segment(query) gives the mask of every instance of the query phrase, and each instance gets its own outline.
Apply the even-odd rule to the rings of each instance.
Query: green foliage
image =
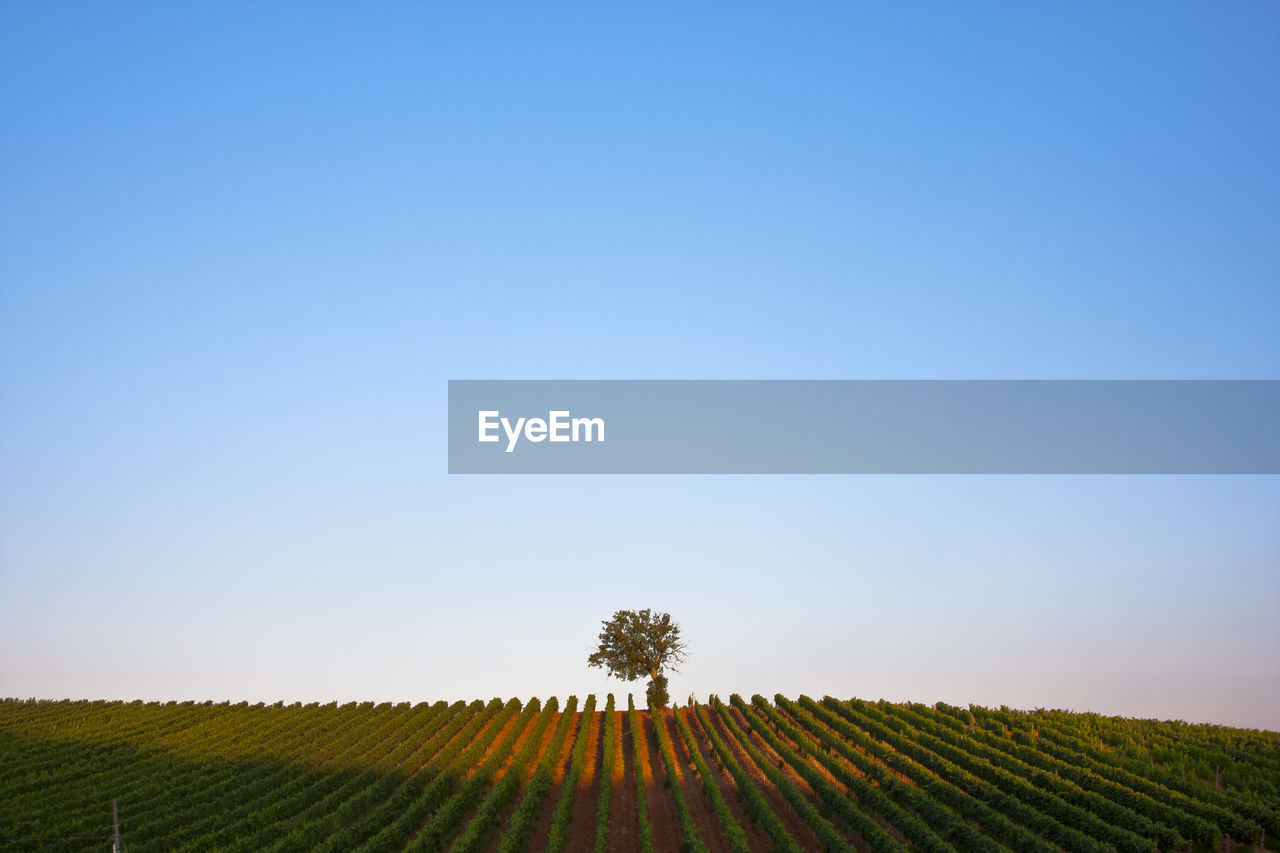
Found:
[[[904,806],[920,813],[944,838],[950,837],[960,849],[977,851],[1010,848],[1027,853],[1054,853],[1057,849],[968,793],[882,741],[876,739],[826,708],[802,696],[797,706],[779,696],[774,701],[813,733],[830,732],[828,742],[843,757],[873,780]],[[905,785],[899,774],[911,783]]]
[[[535,819],[549,789],[557,760],[570,728],[577,706],[577,696],[570,696],[567,702],[554,735],[525,791],[524,795],[499,843],[498,853],[517,853],[527,847]]]
[[[668,680],[665,676],[659,675],[648,682],[646,694],[648,708],[653,712],[663,708],[669,703]]]
[[[1103,853],[1108,847],[1090,838],[1078,830],[1065,825],[1052,814],[1045,813],[978,775],[969,768],[973,766],[959,753],[943,754],[936,752],[923,740],[917,740],[918,733],[884,715],[878,706],[853,700],[848,703],[836,704],[831,699],[833,708],[856,725],[891,744],[893,748],[919,762],[937,774],[957,784],[992,808],[1067,851],[1078,853]]]
[[[85,838],[42,846],[67,851],[97,851],[110,830],[108,803],[117,798],[127,848],[182,851],[344,851],[497,849],[504,853],[564,847],[595,731],[602,731],[601,780],[593,821],[577,834],[603,852],[621,821],[613,772],[627,730],[633,762],[640,847],[652,850],[654,832],[678,831],[687,851],[706,845],[744,853],[756,825],[778,851],[894,849],[985,851],[989,853],[1177,849],[1209,850],[1260,844],[1280,837],[1275,787],[1280,776],[1280,733],[1061,712],[870,702],[736,696],[672,715],[651,713],[664,788],[647,789],[641,767],[650,749],[644,716],[629,698],[627,718],[615,717],[612,696],[599,730],[592,696],[578,715],[576,697],[560,712],[556,702],[355,703],[93,702],[0,700],[0,839]],[[697,772],[705,797],[680,784],[680,772]],[[567,750],[570,754],[555,804],[546,802]],[[681,771],[673,723],[693,765]],[[755,826],[738,826],[731,790]],[[533,838],[533,827],[549,816],[547,836]],[[655,826],[659,814],[680,826]]]
[[[543,732],[555,717],[559,706],[554,696],[547,704],[517,756],[503,774],[501,780],[488,794],[461,836],[456,840],[451,848],[452,853],[471,853],[480,847],[489,831],[497,825],[507,804],[518,791],[528,767],[536,759]],[[483,768],[472,779],[479,778],[484,784],[489,781]],[[528,704],[535,708],[538,700],[534,699]]]
[[[677,764],[673,746],[669,737],[661,711],[651,712],[651,719],[653,724],[666,779],[666,786],[672,793],[681,827],[683,843],[681,849],[687,853],[707,853],[707,848],[699,834],[680,787],[676,768]]]
[[[1105,842],[1122,853],[1157,853],[1157,839],[1168,831],[1168,827],[1159,827],[1131,810],[1085,791],[1070,781],[1042,771],[1006,754],[987,748],[974,737],[956,734],[933,719],[936,715],[919,714],[909,706],[886,706],[885,710],[892,716],[911,725],[932,744],[933,748],[1010,794],[1088,835],[1097,841]],[[1145,836],[1128,828],[1134,826],[1149,834]]]
[[[896,841],[867,814],[861,810],[829,782],[794,750],[789,747],[766,726],[756,713],[735,694],[730,697],[732,705],[780,758],[780,766],[790,765],[817,793],[828,809],[854,830],[877,853],[898,853],[908,848]],[[825,851],[852,849],[829,821],[801,795],[783,771],[769,764],[765,772],[814,830]],[[721,711],[726,724],[746,747],[751,742],[722,705]],[[767,759],[751,746],[747,751],[758,765],[768,764]]]
[[[473,766],[508,720],[519,711],[520,704],[515,698],[504,704],[496,698],[468,720],[456,735],[448,739],[422,770],[390,792],[387,785],[361,791],[344,803],[330,820],[331,830],[315,839],[312,831],[301,847],[290,845],[283,849],[314,849],[326,853],[339,853],[362,845],[372,850],[392,850],[433,811],[451,795],[468,769]],[[392,786],[402,780],[399,776],[388,780]],[[299,831],[306,832],[309,828],[301,827]]]
[[[675,670],[687,657],[687,647],[680,637],[680,629],[668,613],[655,613],[648,609],[637,611],[619,610],[608,620],[604,621],[598,639],[598,648],[588,658],[588,666],[606,669],[610,675],[629,682],[644,676],[649,676],[648,695],[650,708],[664,708],[668,701],[667,680],[663,674],[667,670]]]
[[[505,764],[521,734],[540,708],[539,700],[535,698],[530,701],[498,744],[464,784],[445,801],[403,849],[407,851],[438,851],[443,849],[447,838],[466,814],[472,810],[483,795],[486,787],[492,784],[500,767]],[[542,713],[539,718],[540,724],[535,729],[537,737],[551,718],[550,714]],[[495,725],[493,729],[495,737],[500,734],[501,728]]]
[[[675,724],[697,770],[704,792],[711,801],[715,815],[724,833],[730,849],[734,853],[750,853],[747,836],[733,815],[718,786],[710,769],[702,755],[696,739],[688,723],[677,711],[674,715]]]
[[[604,721],[604,735],[602,741],[604,751],[597,809],[594,848],[595,853],[608,853],[609,821],[612,790],[612,781],[617,743],[615,703],[614,697],[611,692],[607,698]]]
[[[807,762],[799,772],[812,785],[823,792],[823,799],[861,836],[865,830],[874,833],[878,828],[871,827],[864,809],[897,829],[919,849],[936,853],[955,853],[955,848],[936,834],[927,824],[901,807],[877,785],[871,783],[863,776],[850,772],[845,764],[832,756],[834,739],[820,736],[816,739],[798,727],[777,710],[769,706],[761,696],[754,696],[748,718],[755,727],[765,720],[798,747],[799,753],[811,756],[854,795],[862,809],[853,808],[848,818],[844,817],[852,803],[833,788]],[[777,739],[770,734],[765,739],[772,744]],[[788,749],[787,754],[797,754]]]
[[[642,732],[639,714],[635,706],[633,696],[628,694],[628,718],[633,750],[634,782],[636,786],[636,795],[641,848],[642,853],[654,853],[652,827],[649,820],[642,764],[642,756],[647,750]]]
[[[579,782],[585,770],[586,756],[589,744],[589,729],[595,706],[595,696],[589,695],[581,714],[569,768],[561,788],[561,794],[556,807],[546,847],[547,853],[558,853],[567,842],[569,821]]]

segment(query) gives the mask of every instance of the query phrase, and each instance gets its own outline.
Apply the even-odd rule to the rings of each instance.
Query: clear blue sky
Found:
[[[451,378],[1280,378],[1280,7],[1268,3],[1093,4],[687,5],[428,8],[413,4],[3,4],[0,23],[0,696],[413,700],[628,690],[584,665],[600,621],[617,608],[653,606],[677,615],[694,650],[672,693],[780,692],[1072,708],[1280,728],[1280,484],[1275,477],[451,477],[445,473],[445,382]]]

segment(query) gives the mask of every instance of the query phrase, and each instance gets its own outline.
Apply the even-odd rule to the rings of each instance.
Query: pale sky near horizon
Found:
[[[708,6],[451,8],[398,4],[52,4],[0,4],[0,696],[287,700],[484,698],[634,690],[585,666],[600,621],[621,607],[669,609],[684,626],[693,654],[670,692],[831,695],[1082,710],[1280,728],[1280,478],[1272,477],[451,477],[445,473],[446,380],[469,378],[1280,378],[1280,7],[1264,3]]]

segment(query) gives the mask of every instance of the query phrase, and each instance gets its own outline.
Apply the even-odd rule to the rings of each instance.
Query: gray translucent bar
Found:
[[[449,473],[466,474],[1280,474],[1280,380],[1075,381],[1005,380],[695,381],[653,380],[561,381],[454,380],[449,382]],[[554,421],[554,430],[515,431],[514,445],[500,418],[512,429],[521,418]],[[489,441],[480,442],[480,412],[487,414]]]

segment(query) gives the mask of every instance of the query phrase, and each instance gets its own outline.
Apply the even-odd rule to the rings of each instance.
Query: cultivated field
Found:
[[[604,851],[924,850],[1129,851],[1280,848],[1280,733],[1075,714],[865,702],[735,696],[655,715],[595,701],[587,699],[400,704],[285,705],[0,701],[0,850],[110,850],[110,800],[119,801],[121,838],[127,851]]]

